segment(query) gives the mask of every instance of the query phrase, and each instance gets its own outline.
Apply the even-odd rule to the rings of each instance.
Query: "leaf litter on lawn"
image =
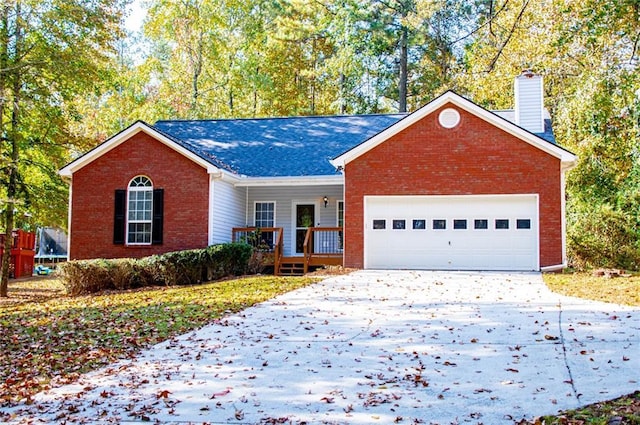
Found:
[[[292,277],[254,276],[183,287],[157,287],[77,297],[67,297],[59,290],[62,284],[48,281],[47,285],[55,294],[54,298],[42,295],[30,298],[23,293],[29,291],[29,286],[19,281],[22,295],[16,300],[3,301],[0,311],[0,339],[2,346],[0,361],[0,407],[12,405],[20,401],[30,403],[32,395],[45,389],[75,381],[80,374],[97,369],[119,359],[133,357],[142,349],[203,326],[227,314],[239,311],[283,293],[308,285],[319,279],[304,277]]]

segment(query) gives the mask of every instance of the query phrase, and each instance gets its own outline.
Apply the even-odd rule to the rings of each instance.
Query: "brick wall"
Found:
[[[72,181],[72,208],[69,255],[70,259],[140,257],[158,253],[207,246],[208,218],[208,196],[209,180],[206,170],[145,133],[141,132],[74,173]],[[126,189],[131,179],[138,175],[145,175],[151,179],[155,189],[164,188],[164,218],[163,244],[147,246],[113,245],[114,193],[115,189]]]
[[[452,129],[445,129],[438,124],[439,111],[453,105],[446,105],[345,166],[345,266],[362,268],[364,263],[363,197],[367,195],[459,195],[482,194],[539,194],[540,260],[541,267],[562,264],[562,231],[560,173],[560,161],[523,141],[458,108],[461,116],[460,124]]]

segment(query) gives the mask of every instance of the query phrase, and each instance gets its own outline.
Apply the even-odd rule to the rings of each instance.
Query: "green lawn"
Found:
[[[281,278],[270,276],[257,276],[186,287],[162,287],[77,297],[66,297],[62,284],[57,279],[36,279],[10,283],[10,299],[0,300],[0,339],[2,346],[0,361],[0,406],[22,400],[29,400],[32,395],[48,387],[52,380],[61,383],[72,381],[81,373],[98,368],[120,358],[131,357],[144,348],[212,322],[226,314],[239,311],[283,293],[305,286],[319,279],[304,277]]]
[[[640,306],[640,275],[634,274],[629,277],[618,277],[614,278],[596,277],[588,273],[559,273],[555,274],[544,274],[544,280],[548,287],[553,291],[565,295],[588,299],[632,306]]]

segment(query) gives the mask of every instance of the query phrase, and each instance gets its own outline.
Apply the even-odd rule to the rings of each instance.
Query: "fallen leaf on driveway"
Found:
[[[157,399],[166,398],[168,398],[169,394],[171,394],[171,392],[167,390],[161,390],[163,391],[159,391],[156,396]]]
[[[214,399],[218,397],[222,397],[230,393],[232,388],[228,388],[224,390],[217,393],[211,394],[213,395],[209,398],[211,399]]]

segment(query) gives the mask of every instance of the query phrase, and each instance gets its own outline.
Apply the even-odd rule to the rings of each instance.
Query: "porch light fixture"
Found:
[[[328,198],[329,197],[325,196],[323,198],[324,203],[324,207],[326,208],[328,204]]]

